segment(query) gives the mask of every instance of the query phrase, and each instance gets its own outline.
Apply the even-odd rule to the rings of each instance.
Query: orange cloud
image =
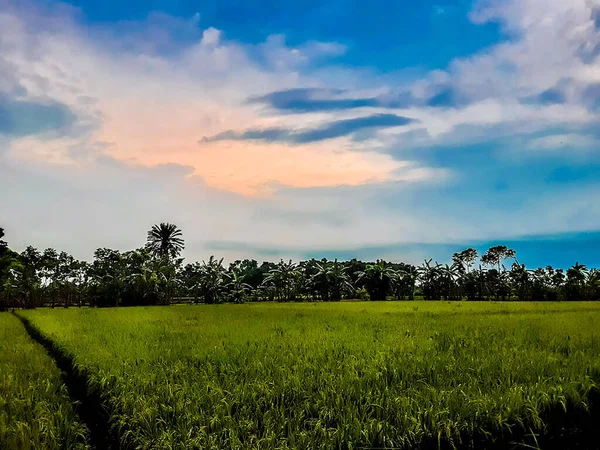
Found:
[[[195,175],[201,176],[210,186],[250,196],[269,195],[271,186],[278,184],[299,188],[354,185],[398,179],[397,171],[407,167],[407,163],[393,160],[390,156],[374,152],[359,152],[349,149],[349,143],[345,138],[303,145],[293,145],[247,141],[243,142],[228,141],[198,144],[200,136],[215,134],[229,127],[242,128],[252,126],[267,127],[276,125],[276,119],[259,117],[248,107],[227,108],[204,102],[189,101],[180,103],[167,99],[163,102],[150,103],[146,100],[131,99],[126,101],[101,102],[105,125],[96,136],[99,141],[112,143],[109,152],[115,158],[133,161],[146,166],[168,163],[187,165],[195,168]],[[403,175],[402,180],[416,175],[412,173]]]

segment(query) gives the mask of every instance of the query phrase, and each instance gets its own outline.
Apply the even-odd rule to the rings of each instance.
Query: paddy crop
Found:
[[[589,398],[600,378],[600,303],[487,303],[397,302],[373,303],[326,303],[213,305],[103,309],[38,310],[20,312],[32,325],[73,359],[78,369],[88,377],[91,389],[102,393],[119,446],[132,448],[392,448],[453,446],[468,447],[480,442],[533,442],[549,433],[548,424],[556,410],[586,416],[589,412]]]
[[[0,316],[0,448],[25,450],[30,449],[87,449],[86,440],[87,430],[80,423],[73,409],[60,373],[53,360],[46,353],[43,347],[30,339],[19,319],[3,312]]]

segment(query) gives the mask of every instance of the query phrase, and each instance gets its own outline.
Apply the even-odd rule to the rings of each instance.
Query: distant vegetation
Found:
[[[418,266],[384,261],[365,262],[354,259],[347,261],[308,260],[297,263],[282,261],[275,263],[245,259],[223,266],[223,260],[212,257],[206,261],[185,264],[180,256],[184,243],[181,230],[173,224],[162,223],[149,230],[145,247],[125,252],[103,248],[95,250],[93,262],[78,261],[68,254],[51,248],[41,251],[30,246],[20,253],[10,250],[6,242],[0,240],[0,309],[20,307],[29,308],[45,305],[58,306],[104,306],[157,305],[183,301],[212,303],[257,301],[264,300],[285,302],[310,300],[337,301],[342,299],[457,300],[600,300],[600,272],[577,263],[566,271],[548,266],[531,270],[518,262],[515,251],[504,246],[494,246],[480,256],[473,248],[452,255],[453,264],[439,264],[428,259]],[[5,233],[0,228],[0,239]]]

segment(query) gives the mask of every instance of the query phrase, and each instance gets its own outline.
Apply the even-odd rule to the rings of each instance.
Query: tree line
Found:
[[[510,300],[529,301],[600,300],[600,271],[577,263],[566,271],[549,266],[529,269],[518,261],[514,250],[501,245],[492,247],[480,256],[475,249],[470,248],[452,255],[452,264],[440,264],[429,259],[418,265],[382,261],[366,262],[355,259],[347,261],[310,259],[296,263],[289,261],[259,263],[252,259],[238,260],[225,266],[222,259],[211,257],[206,261],[185,264],[180,255],[185,246],[181,230],[173,224],[162,223],[152,227],[147,236],[146,245],[138,249],[123,252],[106,248],[97,249],[91,262],[77,260],[66,252],[59,252],[51,248],[42,251],[30,246],[20,253],[13,251],[3,239],[5,231],[0,227],[0,309],[46,306],[96,306],[100,307],[168,304],[180,301],[212,303],[259,301],[338,301],[344,299],[383,300]]]

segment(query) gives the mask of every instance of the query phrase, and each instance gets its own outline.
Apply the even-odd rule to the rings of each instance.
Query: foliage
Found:
[[[176,225],[169,223],[160,223],[159,225],[155,225],[148,231],[146,248],[150,250],[154,256],[161,258],[176,258],[184,248],[184,242],[181,231]]]
[[[368,301],[370,300],[370,296],[368,291],[364,288],[361,288],[356,291],[356,299],[364,301]]]
[[[8,245],[6,241],[2,240],[5,234],[4,229],[0,227],[0,257],[2,257],[8,250]]]
[[[288,302],[297,298],[296,282],[300,276],[300,272],[296,266],[291,260],[287,263],[282,260],[277,266],[270,270],[266,277],[264,278],[263,285],[273,287],[278,301]]]
[[[162,223],[151,228],[146,247],[125,252],[104,248],[97,249],[91,262],[77,261],[71,255],[49,248],[42,251],[30,246],[19,254],[4,246],[0,258],[0,310],[13,307],[30,308],[38,306],[111,306],[156,305],[182,301],[214,303],[256,301],[335,301],[354,298],[364,299],[361,289],[365,289],[372,301],[393,298],[400,300],[422,298],[426,300],[600,300],[599,272],[578,263],[566,270],[550,267],[531,269],[518,262],[514,250],[502,245],[491,247],[481,257],[482,266],[476,267],[478,252],[471,248],[452,254],[452,264],[441,264],[430,259],[417,266],[380,260],[373,263],[353,259],[349,261],[308,260],[299,262],[260,263],[250,259],[238,260],[225,267],[222,260],[211,256],[208,262],[183,264],[183,259],[177,257],[183,248],[182,233],[176,225]],[[515,260],[509,270],[502,264],[509,259]]]
[[[227,273],[222,264],[223,259],[218,260],[211,256],[208,262],[203,262],[199,269],[198,278],[198,283],[196,289],[201,292],[205,302],[209,304],[220,303],[225,300],[226,292],[226,288],[228,281]]]
[[[500,271],[500,266],[503,260],[514,258],[516,253],[515,250],[509,248],[503,245],[497,245],[489,249],[483,254],[481,258],[481,262],[485,265],[493,266],[497,266],[498,271]]]
[[[379,260],[374,264],[368,264],[363,272],[358,273],[357,284],[365,287],[369,294],[371,300],[385,300],[387,294],[390,290],[394,281],[398,275],[384,260]]]

